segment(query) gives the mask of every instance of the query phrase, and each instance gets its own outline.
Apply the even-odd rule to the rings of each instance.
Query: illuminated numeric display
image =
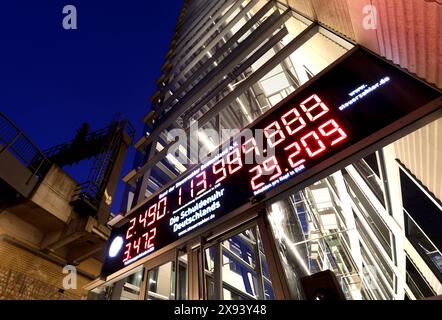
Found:
[[[280,192],[309,178],[368,146],[387,136],[386,129],[398,124],[404,126],[404,119],[424,105],[440,97],[440,93],[367,52],[359,49],[303,88],[299,89],[256,121],[249,129],[262,132],[261,138],[249,136],[233,143],[219,155],[193,169],[160,191],[128,215],[113,229],[103,273],[110,274],[132,263],[153,252],[166,247],[185,236],[195,236],[193,232],[233,211],[240,212],[242,206],[253,204],[260,194],[267,194],[270,189],[281,187],[272,193]]]
[[[282,171],[281,166],[289,165],[291,168],[295,168],[305,163],[310,158],[316,157],[331,148],[337,144],[344,142],[348,136],[346,132],[337,121],[328,117],[329,109],[317,94],[313,94],[302,102],[297,106],[292,108],[283,115],[277,120],[275,120],[265,127],[264,131],[268,146],[276,149],[279,144],[285,150],[285,156],[278,158],[274,156],[264,161],[261,165],[257,165],[248,171],[253,174],[250,183],[253,190],[257,190],[282,175]],[[257,147],[253,147],[257,154],[260,152]],[[247,152],[253,149],[247,148]]]
[[[125,245],[122,262],[127,264],[149,250],[154,250],[158,233],[157,226],[163,220],[168,220],[172,212],[176,211],[202,196],[213,187],[219,184],[221,185],[236,175],[241,181],[248,180],[248,188],[240,190],[245,194],[250,195],[257,190],[275,181],[287,171],[308,163],[310,159],[318,157],[337,145],[344,142],[348,137],[345,129],[334,119],[330,115],[330,109],[317,94],[313,94],[297,105],[293,105],[280,116],[263,127],[265,142],[263,146],[259,146],[254,136],[231,148],[225,155],[215,159],[211,165],[197,172],[190,178],[156,202],[152,203],[141,212],[129,220],[125,234]],[[253,164],[246,163],[245,158],[252,155]],[[266,155],[272,147],[276,154],[270,156]],[[263,156],[261,163],[255,162]]]
[[[166,216],[167,208],[167,197],[164,197],[156,203],[150,205],[148,209],[136,216],[132,218],[129,222],[125,238],[126,241],[124,254],[123,263],[130,261],[134,257],[140,254],[140,252],[146,251],[154,247],[156,234],[156,229],[155,224]]]

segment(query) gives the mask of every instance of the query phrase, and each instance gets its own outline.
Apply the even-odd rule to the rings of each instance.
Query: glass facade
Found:
[[[243,300],[252,300],[259,299],[264,300],[274,299],[274,295],[266,261],[264,251],[257,227],[253,227],[233,236],[221,241],[205,250],[205,268],[207,292],[208,299]],[[220,272],[222,280],[222,290],[220,297],[215,294],[215,272]],[[222,258],[217,260],[215,254],[220,254]]]
[[[307,187],[296,187],[265,202],[264,212],[259,216],[265,223],[245,227],[238,223],[237,230],[208,243],[200,239],[192,240],[194,247],[165,262],[153,266],[147,261],[144,267],[120,280],[103,284],[91,291],[91,297],[103,299],[229,299],[233,300],[281,298],[280,278],[274,275],[281,270],[288,293],[284,298],[305,299],[301,279],[325,270],[333,271],[346,298],[354,300],[383,299],[419,299],[442,293],[442,237],[442,208],[440,200],[413,175],[413,169],[400,162],[405,148],[398,141],[355,161]],[[181,36],[176,36],[163,68],[164,75],[158,81],[158,90],[152,97],[153,122],[146,122],[145,130],[150,134],[140,139],[134,168],[144,168],[143,172],[136,172],[127,176],[127,208],[140,203],[191,167],[193,163],[180,161],[180,157],[190,161],[189,150],[190,141],[184,141],[176,153],[169,152],[171,130],[178,128],[188,129],[191,124],[198,122],[198,144],[200,148],[212,149],[231,136],[209,137],[200,129],[212,129],[219,134],[225,129],[243,129],[353,48],[353,44],[277,2],[259,0],[225,1],[198,1],[187,9],[187,18],[180,22]]]
[[[93,300],[138,300],[140,295],[141,286],[143,279],[143,268],[137,268],[126,275],[121,279],[117,281],[112,281],[96,288],[90,291],[88,299]]]
[[[293,296],[301,298],[299,278],[323,270],[333,270],[340,281],[342,288],[348,299],[403,299],[406,292],[410,290],[416,299],[436,295],[435,287],[430,286],[424,275],[423,270],[416,269],[416,264],[424,262],[438,280],[440,278],[440,250],[436,245],[441,224],[437,221],[440,217],[441,209],[437,205],[437,200],[424,193],[417,181],[413,180],[404,172],[404,168],[394,159],[388,164],[383,163],[380,167],[395,170],[400,179],[398,183],[389,182],[381,184],[377,175],[387,176],[385,172],[374,173],[365,160],[362,159],[323,179],[306,188],[284,194],[281,199],[268,204],[268,215]],[[396,221],[391,219],[392,214],[381,199],[391,202],[398,200],[389,199],[383,190],[384,187],[390,189],[398,189],[402,187],[402,198],[401,202],[404,224],[402,229],[396,231]],[[411,210],[412,204],[421,207],[413,209],[426,213],[414,212],[422,219],[427,219],[427,223],[417,224],[407,211],[407,206]],[[400,248],[399,242],[410,243],[420,256]],[[427,233],[421,228],[425,225],[431,228]],[[378,152],[391,152],[391,147]],[[369,157],[376,160],[376,153]],[[410,255],[418,261],[412,262]],[[402,270],[406,267],[405,278]]]

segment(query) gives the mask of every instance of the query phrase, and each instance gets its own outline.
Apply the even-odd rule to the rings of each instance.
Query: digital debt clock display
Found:
[[[304,88],[294,93],[267,113],[249,129],[262,129],[265,137],[264,147],[260,147],[253,137],[232,145],[221,152],[215,157],[188,173],[147,201],[128,215],[123,224],[114,228],[110,238],[102,274],[109,275],[162,248],[248,203],[252,198],[301,175],[331,157],[370,136],[441,96],[439,92],[362,49],[357,49]],[[266,148],[271,148],[274,152],[260,163],[246,164],[246,156],[260,157],[267,152]]]

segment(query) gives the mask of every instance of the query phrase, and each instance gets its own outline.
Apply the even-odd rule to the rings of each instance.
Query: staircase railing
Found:
[[[131,141],[133,141],[135,131],[131,124],[126,120],[116,120],[104,131],[108,136],[108,140],[97,155],[95,159],[86,182],[78,185],[73,195],[73,200],[75,201],[79,199],[86,201],[95,207],[98,208],[104,194],[106,186],[121,145],[123,142],[123,133],[126,132],[129,136]]]
[[[32,174],[28,179],[27,184],[34,176],[41,178],[45,175],[50,167],[51,163],[47,158],[44,153],[37,148],[18,127],[1,112],[0,113],[0,156],[3,152],[7,151],[14,155],[16,159],[17,159],[30,170]]]

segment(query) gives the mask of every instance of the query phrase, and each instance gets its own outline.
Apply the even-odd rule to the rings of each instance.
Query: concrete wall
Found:
[[[56,165],[53,165],[44,179],[37,189],[34,195],[31,197],[31,201],[47,211],[62,221],[67,223],[72,213],[72,208],[69,203],[71,200],[73,193],[77,186],[77,182]]]
[[[3,150],[4,146],[0,143],[0,179],[4,180],[7,183],[16,190],[22,195],[26,197],[30,194],[38,182],[38,180],[28,168],[21,162],[16,158],[14,154],[7,149]]]
[[[78,265],[76,269],[85,273],[88,277],[77,274],[77,289],[63,290],[63,279],[67,276],[63,272],[63,267],[68,264],[61,258],[49,253],[44,250],[45,244],[57,241],[72,220],[78,217],[70,204],[73,193],[78,184],[58,166],[53,165],[48,173],[29,200],[12,205],[0,212],[0,299],[80,299],[88,293],[81,288],[99,275],[101,268],[101,262],[91,257]]]
[[[40,243],[43,239],[45,235],[42,230],[31,224],[23,220],[14,214],[6,210],[0,213],[0,237],[3,235],[8,235],[14,238],[29,244],[35,245]]]

